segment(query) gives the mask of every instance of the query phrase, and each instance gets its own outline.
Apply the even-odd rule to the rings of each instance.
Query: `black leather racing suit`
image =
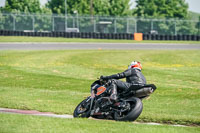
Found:
[[[105,79],[113,79],[112,82],[117,86],[117,90],[127,91],[129,89],[137,90],[138,89],[142,86],[144,86],[146,84],[146,80],[140,69],[136,68],[132,68],[128,69],[121,73],[116,74],[109,76],[103,76],[100,78]],[[126,82],[120,81],[122,80],[116,80],[119,79],[123,79],[121,78],[126,78]]]

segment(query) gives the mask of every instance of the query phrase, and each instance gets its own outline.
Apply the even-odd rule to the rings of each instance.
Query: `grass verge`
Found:
[[[108,75],[124,71],[132,60],[140,60],[143,65],[143,72],[147,79],[148,83],[153,83],[157,85],[158,89],[149,99],[143,101],[144,109],[138,121],[147,121],[178,124],[193,125],[200,125],[200,111],[199,113],[200,104],[200,51],[196,50],[176,50],[172,51],[162,50],[155,50],[151,51],[145,50],[62,50],[58,50],[54,51],[0,51],[0,107],[22,109],[30,109],[47,112],[53,112],[59,114],[72,114],[75,107],[85,97],[89,95],[90,89],[90,85],[95,79],[101,75]]]
[[[7,133],[7,132],[11,133],[28,133],[26,132],[35,133],[47,133],[51,132],[68,133],[93,133],[118,132],[132,133],[130,132],[139,133],[191,133],[199,133],[200,129],[199,127],[176,127],[164,125],[160,126],[153,125],[137,124],[126,122],[104,121],[85,119],[67,119],[53,118],[34,116],[21,115],[11,114],[1,114],[0,112],[0,132]]]

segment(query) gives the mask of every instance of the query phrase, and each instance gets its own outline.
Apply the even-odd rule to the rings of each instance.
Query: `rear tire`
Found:
[[[114,113],[114,119],[120,121],[133,121],[137,119],[141,113],[143,109],[143,105],[141,100],[139,98],[133,97],[127,101],[131,106],[131,110],[130,110],[127,112],[120,114],[117,112]]]
[[[88,98],[84,100],[75,108],[73,115],[76,119],[76,117],[86,118],[90,117],[90,110],[89,112],[90,104],[90,99],[87,103],[86,101],[88,100]]]

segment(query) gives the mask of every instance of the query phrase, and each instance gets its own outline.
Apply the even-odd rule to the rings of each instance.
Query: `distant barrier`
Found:
[[[95,33],[71,32],[41,32],[23,31],[16,31],[0,30],[0,36],[23,36],[48,37],[56,37],[73,38],[83,38],[100,39],[121,39],[130,40],[134,40],[134,34],[128,33]],[[143,34],[143,40],[177,40],[194,41],[200,41],[200,36],[198,35],[161,35],[147,34]]]

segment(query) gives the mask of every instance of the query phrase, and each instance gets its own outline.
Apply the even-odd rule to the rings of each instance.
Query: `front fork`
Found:
[[[90,106],[90,110],[91,112],[92,108],[95,96],[94,90],[92,90],[91,95],[91,101]]]

